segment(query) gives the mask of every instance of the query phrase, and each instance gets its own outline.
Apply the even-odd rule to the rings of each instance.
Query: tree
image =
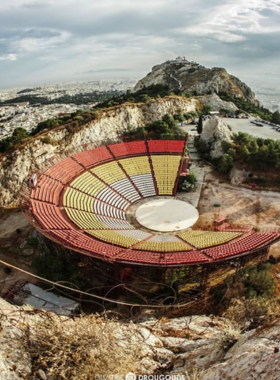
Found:
[[[218,165],[218,171],[224,173],[228,173],[229,171],[233,166],[233,159],[230,155],[225,153],[222,157]]]
[[[209,114],[212,109],[213,108],[209,105],[204,104],[206,105],[203,106],[202,113],[202,114],[206,115]]]
[[[236,150],[234,148],[230,148],[227,153],[231,156],[233,160],[235,160],[237,156]]]
[[[196,178],[196,174],[194,172],[190,172],[188,176],[187,177],[188,182],[194,185],[197,179]]]
[[[174,120],[181,122],[184,122],[185,118],[182,114],[175,114],[174,116]]]
[[[21,127],[17,128],[13,131],[13,132],[12,136],[13,140],[15,143],[19,143],[25,138],[28,136],[27,133],[27,131],[23,128],[19,128]]]
[[[169,114],[165,114],[162,118],[162,121],[168,124],[169,127],[171,127],[175,124],[173,116]]]
[[[203,123],[202,116],[200,116],[198,121],[197,128],[197,133],[200,134],[202,133],[203,127]]]
[[[280,115],[279,111],[275,111],[272,115],[271,121],[273,122],[271,123],[280,124]]]

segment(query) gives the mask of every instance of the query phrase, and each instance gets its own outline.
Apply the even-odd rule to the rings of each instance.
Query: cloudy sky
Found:
[[[221,66],[242,79],[250,75],[260,78],[269,74],[270,78],[278,78],[280,71],[280,1],[275,0],[95,0],[0,0],[0,88],[5,88],[70,81],[128,77],[134,77],[139,79],[151,70],[152,66],[179,55],[185,55],[188,60],[194,60],[208,67]]]

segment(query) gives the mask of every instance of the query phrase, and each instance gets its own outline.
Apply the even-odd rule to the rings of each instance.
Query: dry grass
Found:
[[[196,368],[194,368],[192,372],[186,371],[185,375],[185,379],[188,380],[203,380],[205,379],[204,374],[205,374],[204,370]]]
[[[137,368],[140,360],[138,354],[139,348],[122,344],[120,340],[116,338],[116,321],[115,323],[93,316],[84,316],[73,320],[63,320],[60,318],[47,318],[35,324],[27,325],[25,331],[25,349],[30,355],[32,366],[32,379],[40,378],[42,371],[45,373],[48,379],[57,380],[68,379],[89,380],[102,375],[119,375],[121,379],[129,371],[138,373]]]
[[[278,317],[280,313],[280,298],[267,299],[262,297],[256,298],[247,299],[243,298],[236,298],[232,299],[230,305],[223,315],[226,318],[239,325],[239,327],[243,330],[257,327],[263,324],[265,321],[272,320]]]

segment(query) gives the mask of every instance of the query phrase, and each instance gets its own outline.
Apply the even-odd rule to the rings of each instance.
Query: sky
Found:
[[[0,88],[24,87],[61,82],[131,77],[139,79],[146,75],[153,66],[182,55],[207,67],[224,67],[232,74],[242,78],[254,77],[259,79],[269,77],[272,83],[280,76],[280,1],[274,0],[102,0],[0,0]]]

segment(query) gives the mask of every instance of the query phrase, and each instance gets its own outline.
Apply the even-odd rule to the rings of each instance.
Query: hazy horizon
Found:
[[[82,0],[78,3],[72,0],[63,0],[59,2],[52,0],[15,0],[0,4],[0,51],[1,89],[34,86],[42,84],[75,81],[86,81],[109,77],[113,78],[130,77],[139,79],[148,73],[153,66],[182,54],[189,60],[194,60],[207,67],[219,66],[236,76],[249,74],[258,77],[262,73],[268,73],[273,76],[279,75],[280,41],[280,3],[276,0],[240,0],[236,2],[226,0],[221,4],[216,0],[206,1],[196,0],[120,0],[116,3],[112,0],[94,1]]]

